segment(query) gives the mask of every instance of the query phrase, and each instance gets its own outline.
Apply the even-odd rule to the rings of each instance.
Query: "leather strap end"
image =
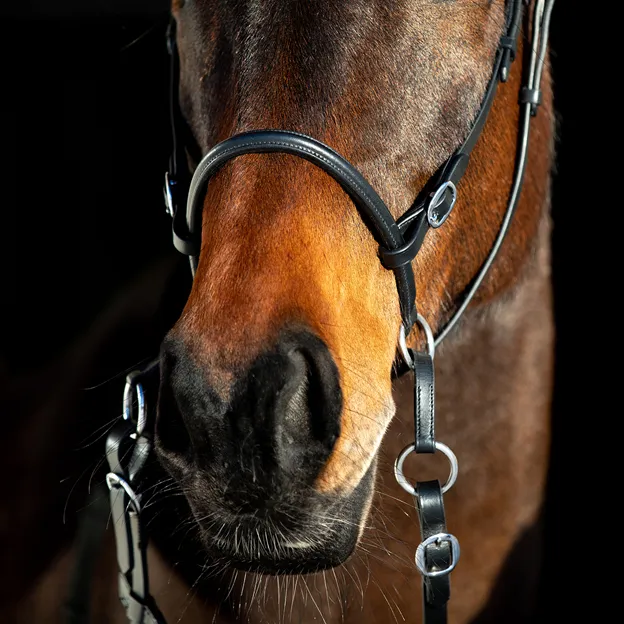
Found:
[[[380,245],[377,253],[383,267],[387,269],[394,270],[411,263],[414,260],[422,245],[429,226],[424,210],[418,215],[411,229],[412,234],[404,245],[394,250],[390,250]],[[407,238],[406,234],[403,238]]]

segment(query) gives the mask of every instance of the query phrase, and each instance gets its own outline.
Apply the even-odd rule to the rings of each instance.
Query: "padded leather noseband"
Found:
[[[338,153],[319,141],[303,134],[287,131],[261,130],[239,134],[220,143],[210,150],[198,165],[191,182],[188,195],[185,223],[181,222],[178,210],[174,227],[174,244],[179,251],[196,259],[199,254],[201,241],[201,215],[209,181],[227,162],[241,155],[267,153],[285,153],[305,159],[329,174],[349,195],[379,244],[382,253],[386,250],[390,252],[401,249],[405,244],[401,231],[382,199],[357,169]],[[404,264],[393,268],[399,295],[401,313],[407,328],[411,328],[415,318],[415,282],[411,264]]]

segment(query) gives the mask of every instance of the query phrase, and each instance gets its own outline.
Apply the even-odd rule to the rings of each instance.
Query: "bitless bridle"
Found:
[[[482,132],[495,97],[498,83],[507,81],[511,65],[516,56],[524,9],[530,6],[530,0],[508,0],[505,32],[499,43],[492,74],[481,107],[470,132],[464,142],[425,186],[412,206],[395,221],[384,202],[356,168],[324,143],[303,134],[279,130],[259,130],[236,135],[214,146],[201,160],[191,177],[184,149],[179,140],[182,121],[176,94],[178,63],[173,27],[168,32],[168,43],[172,61],[171,109],[172,113],[173,152],[164,187],[166,208],[173,220],[174,247],[190,258],[191,270],[195,275],[200,247],[202,207],[209,181],[227,162],[241,155],[253,153],[287,153],[307,160],[323,170],[339,183],[355,204],[379,245],[379,257],[383,266],[394,272],[399,297],[402,322],[399,333],[399,351],[403,361],[403,371],[413,370],[415,393],[415,441],[401,452],[395,463],[395,476],[400,486],[414,496],[419,517],[422,541],[416,550],[415,563],[423,578],[424,624],[443,624],[447,622],[447,605],[450,595],[449,574],[457,564],[460,554],[459,542],[446,529],[443,496],[454,484],[458,473],[457,459],[451,449],[435,439],[435,385],[433,361],[435,349],[455,326],[465,311],[497,255],[508,231],[520,195],[527,159],[531,118],[535,115],[541,100],[540,85],[547,51],[549,26],[554,0],[535,0],[523,81],[519,97],[520,117],[514,175],[506,211],[497,236],[488,255],[459,306],[435,338],[426,320],[417,312],[415,280],[412,265],[429,229],[442,226],[456,203],[460,183],[469,163],[470,155]],[[124,396],[123,418],[108,437],[106,451],[110,471],[107,476],[116,541],[119,572],[119,595],[131,624],[165,623],[149,591],[146,555],[147,539],[141,520],[141,496],[135,485],[152,447],[142,380],[159,366],[156,359],[146,367],[128,375]],[[449,460],[451,469],[447,482],[443,486],[436,480],[412,484],[403,474],[403,462],[413,453],[433,453],[440,450]],[[414,325],[419,325],[426,337],[427,348],[424,352],[414,351],[405,343]]]

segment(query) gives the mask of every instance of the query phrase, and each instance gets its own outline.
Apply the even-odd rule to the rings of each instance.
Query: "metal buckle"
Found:
[[[406,478],[403,472],[403,464],[406,459],[415,449],[415,444],[411,443],[404,448],[396,459],[394,467],[395,478],[399,484],[405,491],[414,496],[418,495],[415,489]],[[456,456],[452,450],[446,445],[437,441],[434,443],[436,451],[440,451],[446,456],[449,461],[450,467],[450,472],[446,482],[441,489],[443,495],[449,491],[456,481],[458,474],[458,461]]]
[[[450,180],[440,185],[433,194],[427,208],[427,216],[429,224],[433,228],[439,228],[446,220],[450,214],[457,200],[457,189],[454,183]],[[438,212],[437,209],[444,204],[445,196],[447,190],[451,191],[452,197],[449,205],[444,212]]]
[[[415,559],[416,567],[423,576],[431,578],[437,577],[449,574],[456,566],[460,557],[460,548],[459,543],[456,537],[449,533],[438,533],[427,538],[418,545],[415,555]],[[428,571],[426,565],[426,547],[433,544],[439,545],[443,542],[449,542],[451,549],[451,562],[447,568]]]

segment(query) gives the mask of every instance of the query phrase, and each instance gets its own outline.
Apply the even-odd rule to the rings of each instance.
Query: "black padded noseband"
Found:
[[[196,259],[199,254],[201,239],[201,217],[203,204],[210,179],[229,161],[241,155],[256,153],[284,153],[300,157],[314,164],[336,180],[353,201],[380,246],[380,253],[400,250],[405,244],[402,233],[384,202],[358,170],[339,154],[324,144],[306,135],[288,131],[263,130],[239,134],[220,143],[210,150],[199,164],[192,178],[188,196],[185,222],[180,217],[182,210],[176,212],[173,229],[175,246],[179,251]],[[393,267],[400,301],[401,313],[407,328],[411,328],[415,319],[415,286],[414,275],[410,263]]]

